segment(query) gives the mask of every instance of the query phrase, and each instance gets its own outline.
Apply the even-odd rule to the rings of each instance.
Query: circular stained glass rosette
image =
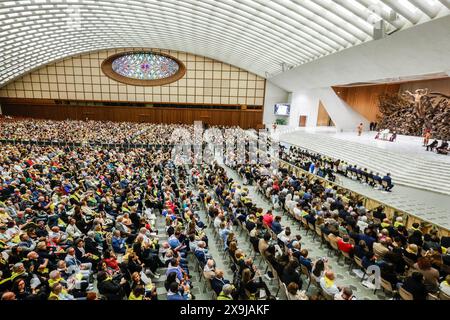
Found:
[[[145,80],[156,80],[168,78],[176,74],[179,70],[179,66],[177,62],[169,57],[152,53],[130,53],[116,58],[112,63],[112,70],[122,76],[134,79]]]

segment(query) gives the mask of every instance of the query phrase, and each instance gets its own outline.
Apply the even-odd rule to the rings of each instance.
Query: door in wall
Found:
[[[300,116],[299,121],[299,127],[306,127],[307,120],[307,116]]]
[[[152,122],[151,115],[147,114],[139,114],[138,117],[138,121],[142,123],[148,123]]]

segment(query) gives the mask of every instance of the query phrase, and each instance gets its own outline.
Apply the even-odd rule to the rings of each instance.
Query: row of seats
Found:
[[[292,209],[286,206],[282,208],[282,209],[286,216],[294,222],[298,222],[298,228],[304,230],[306,235],[311,234],[312,240],[318,240],[321,248],[325,244],[328,248],[328,255],[330,256],[334,255],[339,261],[342,257],[348,265],[350,271],[353,267],[357,267],[363,271],[362,282],[370,277],[368,273],[370,271],[364,267],[361,259],[355,255],[352,258],[349,253],[344,252],[339,249],[335,239],[329,237],[322,233],[321,225],[309,223],[304,216],[300,217],[295,215]],[[392,297],[398,297],[403,300],[414,300],[412,294],[401,287],[399,289],[393,288],[391,283],[381,277],[380,280],[380,288]],[[450,300],[450,296],[441,291],[436,295],[432,294],[428,294],[428,300]],[[302,272],[306,275],[309,281],[308,288],[312,284],[320,289],[320,286],[314,278],[312,277],[307,268],[302,268]],[[414,261],[404,256],[403,258],[408,266],[409,268],[408,273],[410,274],[415,271],[413,267]],[[257,190],[262,193],[260,194],[271,202],[270,196],[266,191],[261,189],[258,184]],[[334,298],[326,294],[325,292],[321,291],[323,297],[328,300],[332,300]],[[355,244],[353,239],[350,238],[350,243]],[[374,288],[374,294],[378,289],[379,288]],[[345,235],[340,232],[340,236],[342,237]],[[382,223],[379,220],[374,223]]]

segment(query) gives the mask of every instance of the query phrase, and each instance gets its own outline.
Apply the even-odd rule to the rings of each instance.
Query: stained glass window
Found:
[[[142,80],[155,80],[168,78],[176,74],[179,70],[179,66],[177,62],[169,57],[147,52],[138,52],[124,55],[117,58],[112,62],[112,70],[120,75],[130,78]]]

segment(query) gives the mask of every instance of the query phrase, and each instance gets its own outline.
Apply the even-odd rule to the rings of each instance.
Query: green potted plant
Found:
[[[287,125],[287,119],[285,118],[277,118],[275,122],[277,125]]]

